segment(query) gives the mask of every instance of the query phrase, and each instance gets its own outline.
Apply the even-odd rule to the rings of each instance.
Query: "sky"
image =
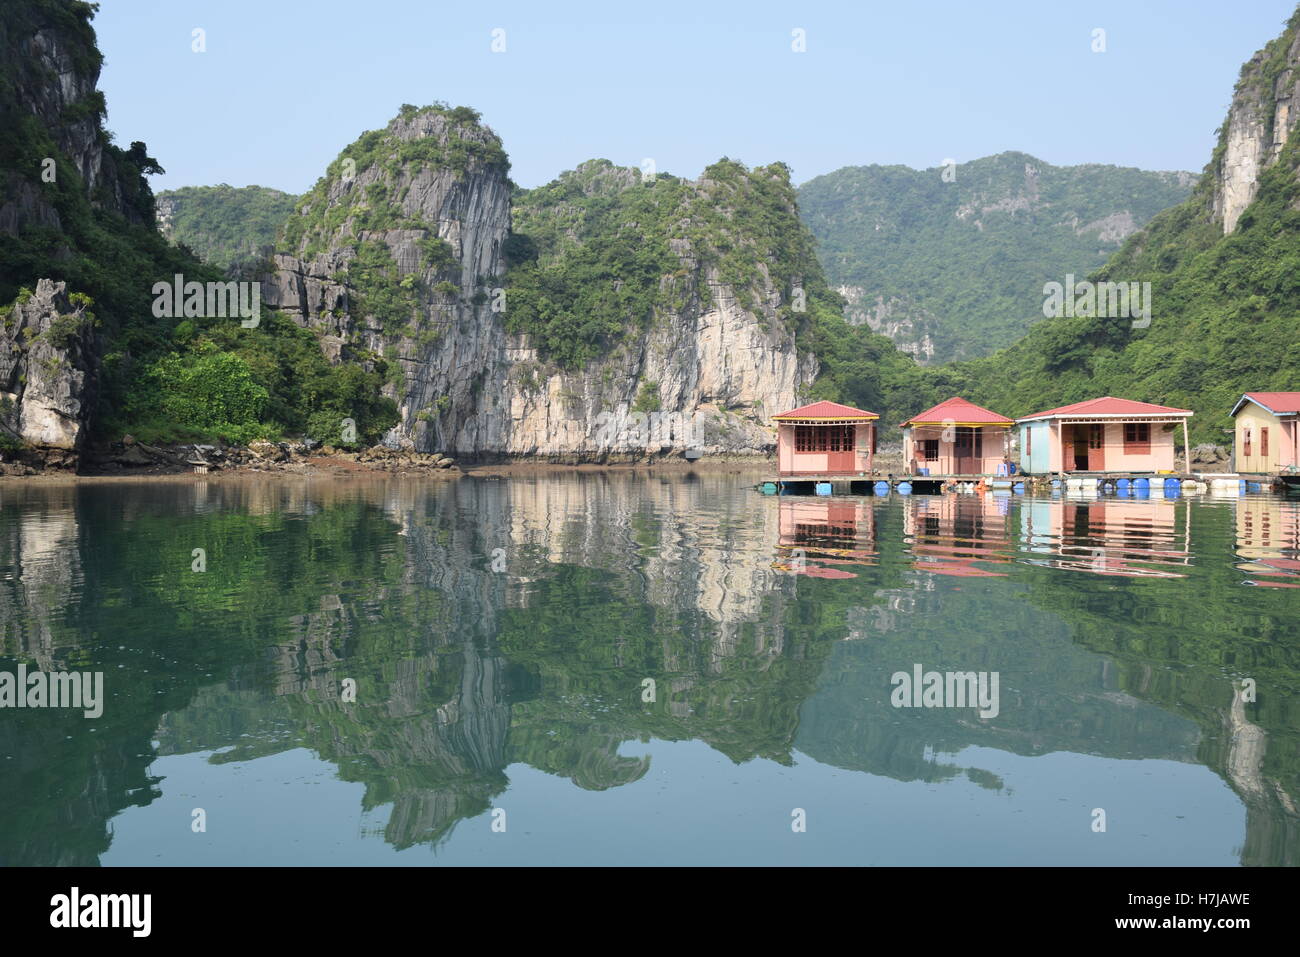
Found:
[[[103,0],[94,24],[106,62],[100,81],[118,144],[142,139],[167,172],[152,179],[155,191],[189,185],[262,185],[297,193],[307,191],[341,150],[366,130],[384,127],[403,103],[471,105],[503,140],[517,184],[534,188],[594,156],[692,178],[724,155],[752,166],[784,160],[797,184],[844,166],[879,163],[928,168],[1018,149],[1053,164],[1104,163],[1148,169],[1200,171],[1208,160],[1242,63],[1282,30],[1295,0],[1093,0],[908,0],[817,3],[713,0],[629,2],[365,0]]]

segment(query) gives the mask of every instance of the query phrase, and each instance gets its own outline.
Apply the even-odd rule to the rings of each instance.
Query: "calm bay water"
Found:
[[[106,703],[98,720],[62,709],[0,709],[0,863],[9,864],[1290,864],[1300,859],[1300,504],[1270,495],[1164,500],[997,497],[775,498],[748,489],[758,475],[617,472],[460,479],[454,482],[216,478],[179,482],[0,485],[0,669],[103,671]],[[922,670],[997,674],[998,714],[983,719],[973,707],[894,707],[892,675]],[[1236,689],[1253,680],[1254,702]]]

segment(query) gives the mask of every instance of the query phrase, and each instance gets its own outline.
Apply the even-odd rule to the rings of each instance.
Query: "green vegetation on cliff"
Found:
[[[821,370],[808,398],[832,398],[898,417],[914,409],[914,403],[937,395],[935,382],[884,337],[863,326],[851,326],[843,319],[841,298],[829,288],[815,254],[813,238],[799,220],[788,168],[780,163],[751,169],[725,158],[707,168],[695,183],[662,173],[644,181],[637,169],[617,167],[607,160],[590,160],[543,187],[515,193],[512,231],[504,250],[507,263],[507,329],[529,334],[543,356],[567,368],[578,368],[619,346],[625,336],[642,332],[660,316],[711,308],[709,274],[733,291],[740,306],[761,316],[768,308],[774,321],[793,333],[800,349],[817,355]]]

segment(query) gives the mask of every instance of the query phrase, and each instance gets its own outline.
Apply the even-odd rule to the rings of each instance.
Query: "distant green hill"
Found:
[[[186,245],[205,262],[225,269],[258,258],[262,249],[275,243],[277,230],[285,223],[299,197],[278,190],[252,185],[240,188],[222,184],[217,186],[186,187],[159,193],[156,197],[157,220],[160,229],[169,240]]]
[[[1193,409],[1192,440],[1224,442],[1231,406],[1244,390],[1300,390],[1300,135],[1292,90],[1300,58],[1300,12],[1295,13],[1283,33],[1245,64],[1217,145],[1190,198],[1155,217],[1092,278],[1102,281],[1151,282],[1152,304],[1150,327],[1136,328],[1128,318],[1064,318],[1043,320],[1022,342],[987,359],[948,367],[946,373],[965,383],[971,398],[1016,416],[1106,393]]]
[[[1081,278],[1102,265],[1124,240],[1162,210],[1187,198],[1193,174],[1157,172],[1100,165],[1056,167],[1023,153],[1009,152],[967,163],[921,171],[902,166],[853,166],[813,179],[797,190],[801,216],[818,241],[818,254],[829,282],[849,300],[846,314],[851,322],[866,322],[923,362],[937,363],[986,355],[1019,339],[1042,314],[1043,285],[1072,273]]]

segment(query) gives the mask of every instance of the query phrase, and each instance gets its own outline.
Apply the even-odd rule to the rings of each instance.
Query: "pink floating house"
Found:
[[[877,440],[875,421],[880,417],[875,413],[824,400],[773,416],[777,426],[778,469],[781,476],[807,476],[854,475],[871,472]]]
[[[1187,440],[1187,420],[1194,414],[1188,410],[1108,396],[1076,403],[1016,419],[1021,431],[1020,453],[1023,472],[1034,474],[1070,472],[1113,473],[1147,473],[1172,472],[1175,468],[1175,429],[1181,423],[1185,450],[1190,449]],[[1184,469],[1191,471],[1185,454]]]
[[[994,475],[1010,454],[1010,431],[1014,425],[1013,420],[958,397],[952,397],[901,424],[905,467],[911,474],[940,475]]]

